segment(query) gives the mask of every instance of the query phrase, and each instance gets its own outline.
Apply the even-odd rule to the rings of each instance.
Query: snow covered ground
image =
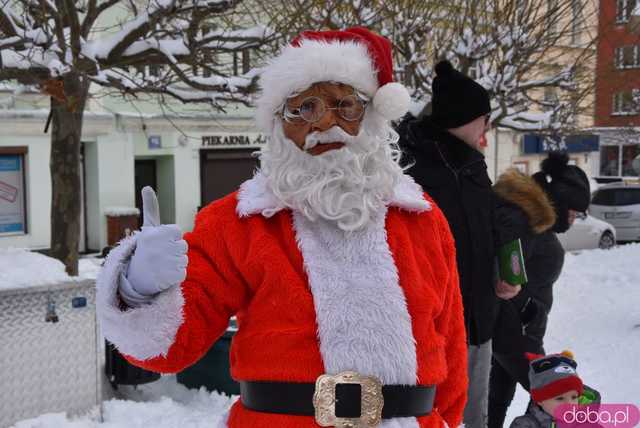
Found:
[[[578,362],[578,371],[585,382],[601,391],[605,403],[633,403],[640,406],[640,382],[638,358],[640,350],[640,244],[621,246],[610,251],[596,250],[567,255],[564,271],[555,288],[555,300],[546,341],[547,352],[556,352],[567,348],[573,351]],[[81,417],[71,418],[62,413],[44,415],[17,423],[13,428],[202,428],[215,426],[234,399],[202,390],[188,390],[175,382],[175,377],[165,377],[136,391],[129,390],[128,400],[112,400],[102,403],[102,423],[99,409]],[[507,421],[524,412],[529,397],[520,389],[509,412]]]

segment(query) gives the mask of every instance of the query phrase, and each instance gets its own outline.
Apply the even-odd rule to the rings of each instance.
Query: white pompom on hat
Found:
[[[355,27],[338,31],[307,31],[302,33],[287,46],[264,68],[260,78],[260,84],[262,91],[257,103],[257,124],[264,132],[271,133],[276,114],[288,97],[302,91],[319,82],[336,82],[349,85],[371,98],[373,107],[380,115],[389,120],[400,119],[409,109],[410,95],[404,86],[393,81],[393,69],[390,40],[361,27]]]

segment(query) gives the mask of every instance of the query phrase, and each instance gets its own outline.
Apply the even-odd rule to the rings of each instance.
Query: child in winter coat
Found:
[[[545,356],[527,353],[527,357],[530,361],[529,374],[531,401],[525,415],[517,417],[511,424],[509,428],[554,428],[557,424],[555,413],[559,406],[565,404],[599,404],[600,398],[598,392],[584,385],[576,371],[577,365],[571,352],[565,351],[559,354],[553,354]]]

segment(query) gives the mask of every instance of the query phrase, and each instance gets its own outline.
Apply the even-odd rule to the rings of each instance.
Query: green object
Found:
[[[231,378],[230,371],[229,351],[232,339],[236,330],[230,327],[199,361],[177,374],[177,381],[189,388],[194,389],[198,389],[203,386],[209,391],[217,391],[229,395],[240,395],[239,384]]]
[[[515,286],[524,284],[527,282],[527,278],[521,242],[519,238],[502,246],[498,251],[498,255],[500,278],[511,285]]]
[[[588,405],[593,403],[597,401],[598,397],[596,392],[590,389],[585,388],[582,395],[578,398],[578,404],[583,405]]]

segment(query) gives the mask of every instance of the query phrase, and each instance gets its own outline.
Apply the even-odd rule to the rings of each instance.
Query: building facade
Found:
[[[80,190],[82,211],[80,237],[80,252],[99,252],[109,244],[108,216],[131,215],[141,208],[140,190],[145,186],[152,186],[158,194],[161,222],[178,224],[185,232],[192,229],[195,215],[202,206],[237,189],[239,184],[252,176],[258,161],[254,154],[266,141],[255,129],[251,110],[239,108],[222,115],[204,114],[177,115],[173,117],[152,113],[141,114],[125,111],[111,108],[85,111],[82,136],[81,179],[82,184]],[[9,108],[0,109],[0,202],[0,248],[16,247],[34,249],[46,249],[50,247],[51,219],[50,135],[43,132],[48,114],[46,107],[46,97],[35,93],[24,96]]]
[[[633,159],[640,154],[640,33],[634,30],[630,22],[637,0],[601,0],[599,14],[599,37],[597,47],[595,130],[600,136],[600,166],[597,177],[601,182],[616,179],[637,179],[639,173],[632,168]]]

